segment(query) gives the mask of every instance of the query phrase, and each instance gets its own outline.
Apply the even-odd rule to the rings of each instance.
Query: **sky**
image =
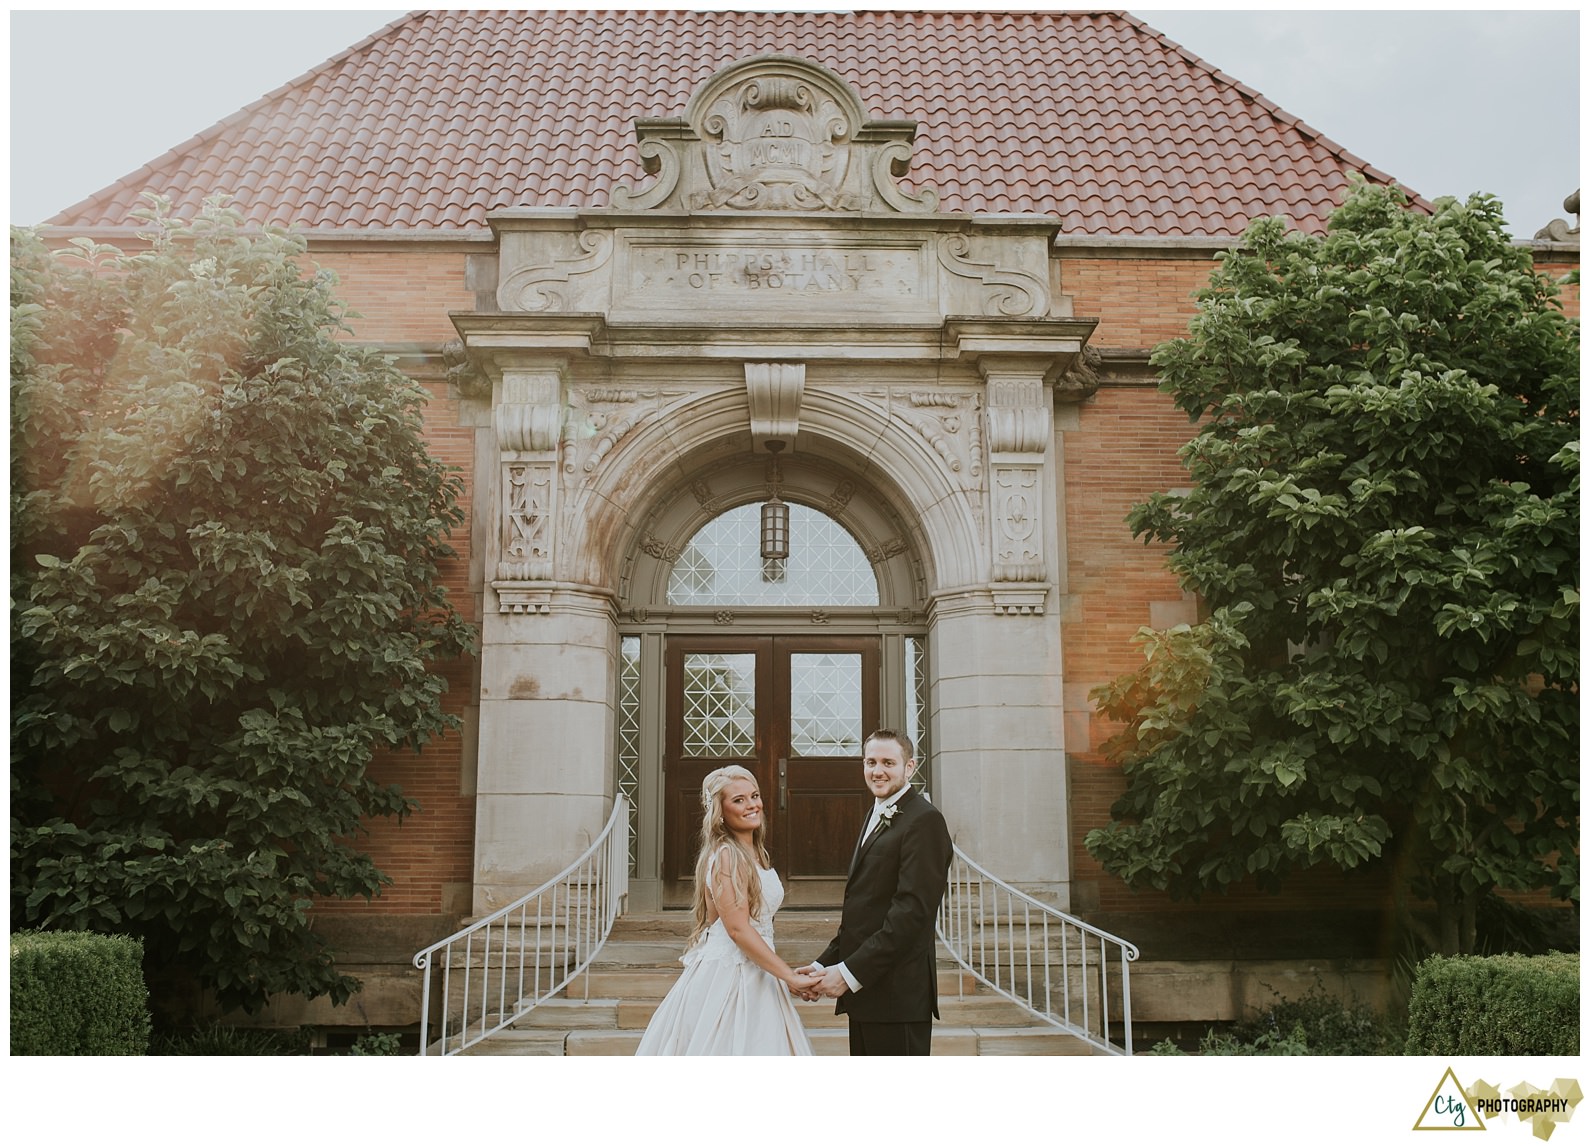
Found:
[[[1568,218],[1561,201],[1578,186],[1580,17],[1576,8],[1549,11],[1276,11],[1132,10],[1135,16],[1427,198],[1484,191],[1500,196],[1514,237],[1527,238],[1553,219]],[[301,11],[61,11],[11,11],[11,178],[7,217],[13,224],[32,225],[82,200],[403,15],[403,10]]]

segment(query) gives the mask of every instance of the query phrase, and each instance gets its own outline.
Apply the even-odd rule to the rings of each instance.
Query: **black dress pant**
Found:
[[[912,1022],[858,1022],[852,1019],[849,1024],[850,1056],[928,1056],[930,1052],[932,1021]]]

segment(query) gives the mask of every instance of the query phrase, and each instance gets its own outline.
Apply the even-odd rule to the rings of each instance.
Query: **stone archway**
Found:
[[[933,215],[931,194],[906,194],[893,183],[909,158],[910,125],[864,123],[857,99],[833,74],[802,61],[772,56],[731,66],[706,83],[681,124],[641,123],[641,151],[658,176],[645,192],[614,191],[614,208],[496,212],[498,310],[454,315],[466,355],[493,397],[491,428],[481,434],[476,488],[484,534],[477,548],[484,604],[477,816],[476,910],[485,910],[553,873],[589,841],[614,799],[614,689],[621,628],[654,624],[636,614],[673,535],[715,500],[756,498],[770,441],[808,504],[836,503],[873,545],[898,618],[927,631],[941,802],[957,838],[1000,875],[1066,903],[1069,864],[1060,647],[1064,503],[1054,405],[1090,392],[1075,366],[1095,322],[1072,318],[1049,254],[1052,220]],[[801,147],[770,152],[745,133],[752,122],[772,124]]]
[[[693,834],[698,822],[678,788],[695,774],[680,754],[682,656],[712,662],[711,650],[767,668],[748,684],[747,708],[759,727],[755,745],[741,744],[739,762],[760,776],[769,805],[769,819],[791,903],[838,904],[842,864],[824,863],[816,853],[838,845],[847,860],[860,790],[850,759],[823,762],[833,751],[818,752],[789,741],[793,665],[849,658],[862,673],[846,683],[857,692],[830,700],[867,726],[920,726],[926,699],[915,691],[914,671],[920,662],[930,568],[913,547],[914,529],[898,508],[901,493],[881,490],[863,475],[864,458],[845,469],[837,460],[808,452],[777,460],[745,452],[714,458],[707,448],[701,467],[675,488],[662,488],[636,520],[619,579],[618,616],[621,650],[619,787],[636,807],[632,898],[641,905],[681,902],[677,868],[682,838]],[[855,604],[838,583],[826,597],[820,582],[807,581],[795,604],[723,600],[680,606],[669,595],[670,574],[704,526],[765,500],[772,471],[782,499],[808,516],[833,523],[850,541],[875,595]],[[801,532],[792,530],[792,566],[800,569]],[[858,759],[862,725],[846,728]]]

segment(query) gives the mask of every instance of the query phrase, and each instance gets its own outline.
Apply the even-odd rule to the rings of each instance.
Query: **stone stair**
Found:
[[[685,911],[622,916],[591,966],[571,983],[560,997],[549,999],[500,1032],[464,1052],[470,1055],[632,1055],[648,1021],[681,970],[678,960],[691,924]],[[940,1016],[933,1033],[933,1055],[1089,1055],[1097,1053],[1090,1045],[1035,1019],[1013,1003],[989,991],[941,954],[939,976]],[[774,938],[781,956],[797,967],[815,957],[837,930],[837,912],[796,909],[779,913]],[[816,1054],[843,1057],[849,1052],[846,1018],[834,1014],[832,1001],[796,1002]]]

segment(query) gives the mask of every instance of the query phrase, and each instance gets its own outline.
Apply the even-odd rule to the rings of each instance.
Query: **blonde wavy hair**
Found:
[[[750,856],[725,826],[721,796],[730,782],[741,779],[756,785],[754,774],[740,765],[729,765],[711,772],[704,778],[701,791],[703,815],[693,897],[694,926],[688,943],[692,946],[710,925],[708,902],[708,867],[714,853],[727,846],[728,852],[720,869],[729,875],[737,900],[743,898],[748,904],[750,915],[755,919],[763,908],[760,875]],[[771,865],[765,846],[765,822],[753,829],[752,842],[756,864],[763,868]]]

